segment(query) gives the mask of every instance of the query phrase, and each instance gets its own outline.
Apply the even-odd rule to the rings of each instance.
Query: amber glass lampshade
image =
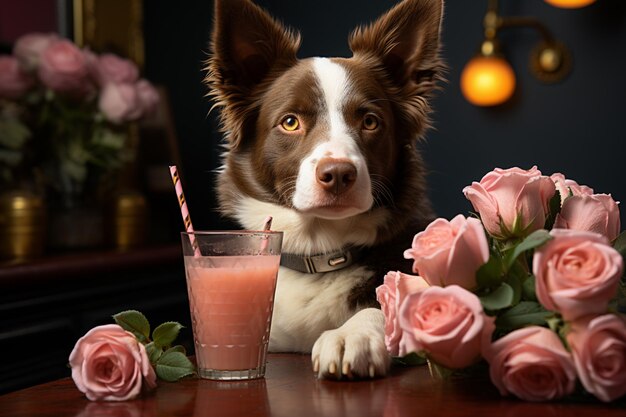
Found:
[[[545,0],[545,2],[556,7],[572,9],[575,8],[579,8],[587,6],[595,2],[597,0]]]
[[[515,89],[516,81],[514,71],[505,59],[497,56],[485,56],[479,55],[470,60],[465,67],[461,75],[461,90],[466,99],[471,103],[478,106],[492,106],[500,104],[508,100],[512,95]]]

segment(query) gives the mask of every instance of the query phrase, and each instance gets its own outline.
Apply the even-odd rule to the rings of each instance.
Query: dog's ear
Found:
[[[211,53],[206,66],[207,74],[205,80],[210,89],[209,93],[215,100],[214,107],[223,107],[222,122],[224,130],[229,133],[230,146],[236,146],[240,140],[237,136],[250,110],[255,92],[261,83],[271,76],[275,76],[296,63],[296,54],[300,45],[300,37],[273,19],[269,14],[249,0],[215,0],[214,24],[211,42]]]
[[[364,55],[374,56],[379,59],[386,71],[398,85],[403,86],[408,83],[414,84],[422,94],[431,90],[436,80],[441,76],[444,66],[439,57],[441,24],[443,12],[443,0],[404,0],[386,13],[371,25],[357,28],[350,37],[350,47],[355,56]]]

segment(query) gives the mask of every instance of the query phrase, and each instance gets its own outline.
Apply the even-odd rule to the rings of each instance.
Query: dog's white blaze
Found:
[[[345,69],[327,58],[315,58],[313,62],[315,72],[320,86],[324,96],[324,99],[328,113],[327,117],[330,129],[328,148],[336,147],[333,157],[349,157],[349,154],[342,155],[342,153],[354,153],[356,147],[353,140],[348,134],[348,130],[341,110],[346,96],[350,88]]]
[[[342,218],[361,213],[369,209],[373,202],[371,191],[371,186],[367,164],[346,124],[343,114],[343,107],[351,88],[346,70],[340,65],[327,58],[314,58],[313,63],[313,69],[324,100],[326,113],[320,116],[320,122],[328,125],[328,139],[316,146],[308,156],[302,160],[299,171],[293,201],[295,207],[300,210],[305,211],[311,210],[317,216],[327,218]],[[324,208],[315,210],[319,206],[324,206],[325,194],[324,190],[318,185],[316,177],[316,168],[318,161],[325,157],[351,160],[357,170],[357,179],[346,199],[350,202],[350,207],[339,212]]]

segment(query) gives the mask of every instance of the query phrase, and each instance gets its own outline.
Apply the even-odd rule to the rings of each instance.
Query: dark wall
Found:
[[[447,0],[443,31],[443,55],[449,64],[448,83],[435,100],[435,129],[430,132],[422,148],[430,170],[430,193],[438,214],[448,218],[458,213],[466,213],[472,208],[460,192],[464,186],[478,180],[492,168],[518,166],[526,168],[536,165],[546,174],[560,171],[599,192],[612,193],[616,200],[626,200],[626,186],[623,161],[626,151],[626,2],[615,0],[599,0],[592,6],[577,10],[556,9],[539,0],[501,0],[502,15],[532,15],[544,22],[558,38],[568,46],[574,57],[574,70],[567,79],[555,85],[542,84],[530,75],[528,68],[529,53],[539,37],[530,29],[510,29],[502,32],[501,37],[518,78],[518,87],[514,100],[501,107],[488,109],[475,107],[465,101],[460,92],[459,79],[463,67],[476,50],[482,38],[482,22],[487,1]],[[187,198],[196,228],[215,228],[224,226],[214,210],[215,200],[211,189],[214,181],[213,170],[218,166],[220,137],[216,130],[215,114],[208,115],[210,106],[204,96],[202,62],[206,56],[212,16],[212,1],[196,1],[174,6],[168,1],[145,1],[147,76],[154,81],[166,85],[170,90],[182,158]],[[257,0],[286,24],[299,29],[304,37],[300,56],[350,56],[346,38],[355,25],[369,22],[397,2],[393,0],[366,1],[360,0]],[[626,217],[622,213],[622,223],[626,225]]]

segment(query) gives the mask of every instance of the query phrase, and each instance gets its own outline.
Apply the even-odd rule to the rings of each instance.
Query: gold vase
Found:
[[[39,257],[43,254],[46,230],[46,213],[44,199],[28,191],[22,190],[16,190],[0,194],[0,259],[19,261],[24,261]]]
[[[120,250],[126,250],[142,246],[146,241],[148,222],[148,209],[146,199],[141,193],[134,191],[125,191],[117,194],[113,199],[108,213],[108,225],[107,230],[109,243],[116,248]]]

